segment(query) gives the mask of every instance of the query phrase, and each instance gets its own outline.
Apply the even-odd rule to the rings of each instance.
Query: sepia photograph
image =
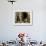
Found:
[[[20,25],[32,25],[32,12],[26,11],[22,11],[20,12],[16,12],[15,15],[15,24]]]

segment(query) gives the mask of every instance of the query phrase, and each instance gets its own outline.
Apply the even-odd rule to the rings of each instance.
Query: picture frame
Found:
[[[14,23],[14,24],[19,26],[20,24],[20,26],[27,25],[25,26],[29,25],[32,25],[33,21],[33,18],[32,11],[26,10],[16,10],[15,14]]]

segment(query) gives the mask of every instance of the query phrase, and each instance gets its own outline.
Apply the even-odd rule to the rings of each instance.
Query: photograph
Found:
[[[18,25],[32,25],[32,12],[28,11],[19,11],[15,13],[15,24]]]

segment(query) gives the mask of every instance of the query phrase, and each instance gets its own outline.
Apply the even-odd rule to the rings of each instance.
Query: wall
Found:
[[[9,40],[13,39],[14,40],[17,36],[18,32],[25,32],[31,35],[31,38],[34,40],[40,41],[41,40],[45,41],[46,39],[46,35],[45,37],[46,33],[46,20],[45,22],[46,18],[46,1],[44,0],[17,0],[16,3],[13,4],[13,5],[9,2],[6,0],[0,0],[0,40]],[[31,26],[16,26],[13,24],[14,20],[14,15],[16,10],[18,10],[18,9],[31,10],[33,11],[33,25]]]

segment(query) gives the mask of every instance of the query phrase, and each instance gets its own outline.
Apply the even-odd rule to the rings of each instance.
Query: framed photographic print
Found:
[[[18,10],[20,11],[16,11],[15,14],[15,25],[32,25],[32,11],[28,11],[24,10],[26,11],[20,10],[22,11]]]

